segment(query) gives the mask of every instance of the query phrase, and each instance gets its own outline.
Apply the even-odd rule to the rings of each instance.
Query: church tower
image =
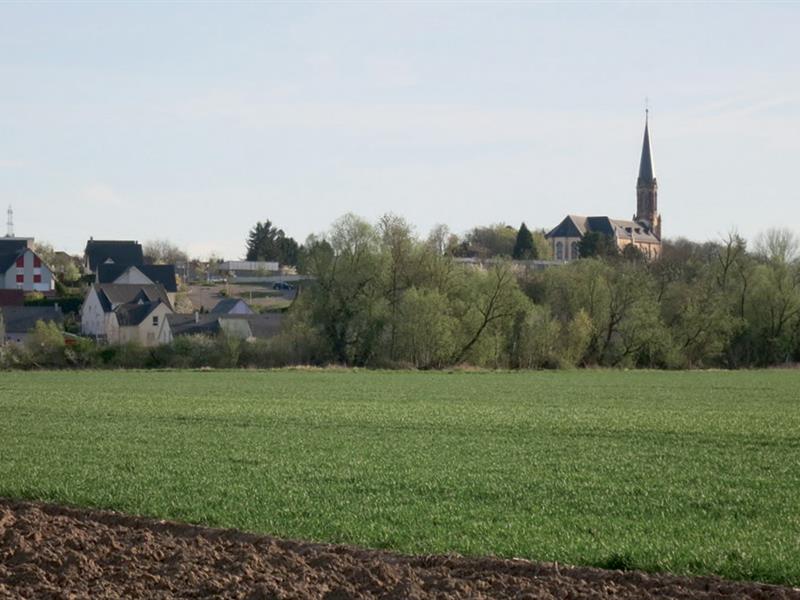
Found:
[[[646,111],[646,120],[637,186],[637,210],[633,220],[646,224],[659,240],[661,239],[661,217],[658,212],[657,197],[657,183],[654,173],[649,133],[649,111]]]

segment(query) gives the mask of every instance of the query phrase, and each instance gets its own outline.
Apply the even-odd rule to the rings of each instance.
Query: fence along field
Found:
[[[688,574],[714,573],[731,578],[800,585],[800,372],[733,372],[390,373],[313,371],[219,372],[9,372],[0,374],[0,496],[45,500],[268,533],[286,537],[348,543],[415,553],[456,552]]]

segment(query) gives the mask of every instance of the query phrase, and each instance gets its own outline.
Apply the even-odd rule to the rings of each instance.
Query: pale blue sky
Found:
[[[797,183],[800,150],[800,4],[528,4],[518,3],[180,4],[0,4],[0,206],[14,205],[18,235],[31,235],[76,253],[88,238],[170,239],[199,256],[214,251],[231,258],[242,255],[245,235],[255,221],[269,218],[299,240],[324,229],[338,216],[351,211],[373,220],[390,211],[408,218],[422,234],[441,221],[457,232],[492,221],[552,228],[567,212],[630,218],[635,208],[635,185],[642,134],[644,97],[650,97],[652,141],[665,236],[710,240],[735,227],[749,238],[769,226],[788,226],[800,232],[800,194]]]

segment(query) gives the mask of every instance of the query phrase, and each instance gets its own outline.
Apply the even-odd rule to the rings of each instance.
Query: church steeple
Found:
[[[657,238],[661,240],[661,218],[658,212],[657,195],[657,183],[654,173],[649,131],[649,108],[646,112],[646,118],[643,142],[637,184],[637,210],[634,219],[644,224],[654,233]]]
[[[649,108],[646,112],[646,119],[642,150],[639,171],[639,180],[654,180],[654,173],[651,148],[649,134]]]

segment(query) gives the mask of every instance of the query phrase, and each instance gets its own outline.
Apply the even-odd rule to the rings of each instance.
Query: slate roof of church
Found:
[[[568,215],[564,220],[552,230],[546,234],[546,238],[561,237],[581,237],[588,232],[597,232],[620,239],[633,239],[640,242],[653,243],[660,243],[658,239],[648,227],[635,221],[615,219],[605,216],[590,216]]]

